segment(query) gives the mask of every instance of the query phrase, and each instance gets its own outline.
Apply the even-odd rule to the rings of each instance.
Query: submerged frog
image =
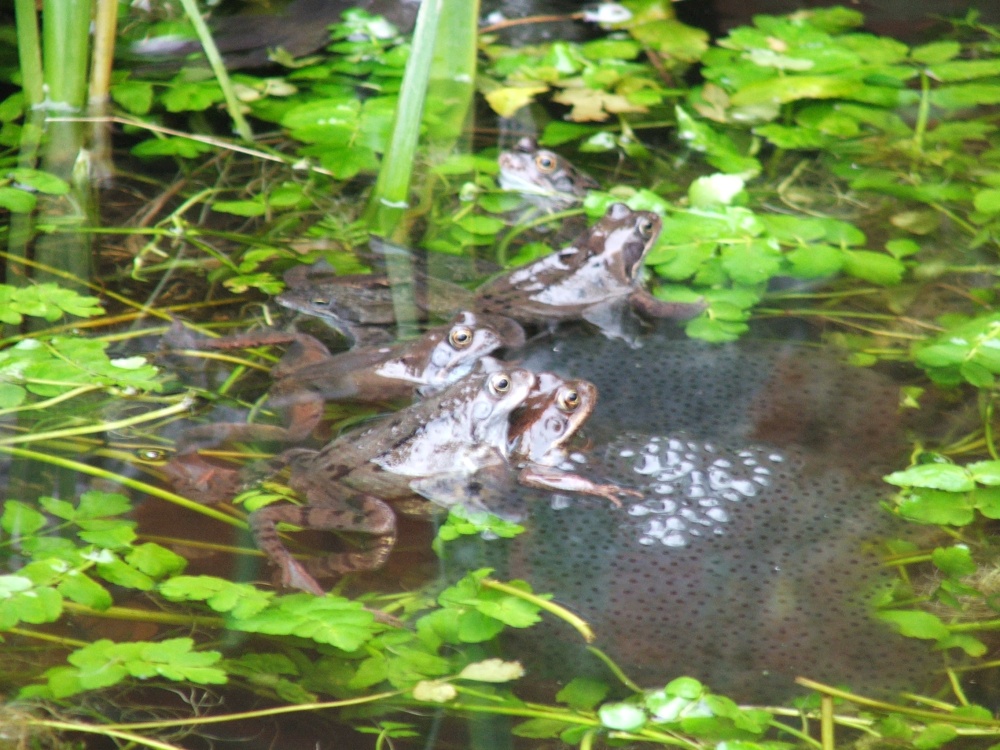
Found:
[[[520,193],[531,203],[540,208],[553,211],[563,210],[582,201],[588,190],[596,189],[600,187],[594,179],[578,169],[567,160],[552,151],[541,149],[533,138],[525,137],[520,139],[512,150],[501,152],[498,161],[500,170],[499,183],[503,189]]]
[[[257,544],[281,570],[281,584],[318,594],[324,592],[304,565],[294,559],[279,537],[275,526],[283,521],[308,529],[359,532],[376,537],[370,549],[333,555],[312,565],[317,573],[334,574],[381,567],[395,543],[395,514],[386,501],[397,501],[430,494],[428,487],[444,477],[459,485],[483,468],[506,465],[509,453],[508,420],[510,413],[524,402],[537,379],[531,371],[516,368],[505,371],[469,374],[443,391],[383,419],[339,437],[320,450],[292,449],[277,457],[278,464],[291,464],[290,486],[306,498],[305,506],[271,505],[254,512],[249,519]]]
[[[500,348],[516,348],[524,344],[524,332],[518,324],[506,317],[463,312],[457,314],[449,325],[432,328],[417,338],[383,346],[377,345],[357,348],[333,355],[320,341],[306,334],[270,331],[197,342],[198,348],[225,349],[286,343],[294,344],[271,373],[275,381],[269,393],[269,402],[284,412],[286,427],[251,424],[215,424],[195,428],[184,435],[183,442],[190,445],[206,437],[214,441],[264,439],[292,442],[306,439],[321,420],[325,401],[380,403],[410,400],[416,395],[429,396],[470,373],[480,360]]]
[[[616,203],[610,206],[601,220],[577,238],[572,245],[525,266],[510,270],[491,280],[476,291],[475,309],[488,313],[507,314],[523,323],[552,326],[563,321],[583,319],[597,326],[609,337],[628,339],[626,320],[630,308],[648,317],[665,318],[685,318],[694,316],[704,309],[702,304],[669,303],[657,299],[642,287],[641,271],[644,258],[659,235],[662,223],[657,214],[646,211],[634,211],[624,204]]]
[[[275,299],[279,304],[295,312],[318,317],[341,334],[353,345],[361,346],[385,343],[392,338],[392,327],[397,324],[396,300],[401,297],[412,301],[416,320],[410,322],[422,324],[430,320],[446,319],[457,311],[468,307],[471,294],[461,286],[420,273],[415,273],[412,279],[404,284],[394,285],[384,273],[339,276],[329,270],[300,265],[285,273],[286,290]],[[385,244],[373,237],[372,245]]]

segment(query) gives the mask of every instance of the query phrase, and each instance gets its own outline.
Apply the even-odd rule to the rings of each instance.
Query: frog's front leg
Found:
[[[396,537],[396,518],[391,508],[381,499],[344,489],[348,497],[338,499],[336,504],[322,504],[302,506],[282,505],[264,507],[251,514],[249,522],[257,545],[281,571],[281,585],[320,595],[325,593],[307,569],[311,569],[318,574],[339,575],[352,571],[377,569],[383,565],[395,543]],[[303,564],[294,559],[279,537],[276,526],[280,522],[290,523],[311,530],[359,532],[372,535],[376,538],[368,549],[358,552],[334,553],[322,559]]]
[[[644,497],[641,492],[609,483],[597,483],[582,476],[539,464],[530,463],[521,469],[518,475],[518,482],[525,486],[547,490],[573,492],[603,497],[617,507],[621,507],[619,496]]]

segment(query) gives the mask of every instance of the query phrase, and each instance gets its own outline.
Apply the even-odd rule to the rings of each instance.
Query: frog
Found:
[[[704,303],[680,303],[658,300],[643,287],[641,270],[644,258],[658,237],[662,224],[658,215],[648,211],[635,211],[622,203],[612,203],[597,223],[578,237],[571,245],[527,265],[508,270],[477,288],[473,308],[480,312],[510,315],[525,324],[554,327],[560,322],[578,319],[586,320],[610,338],[620,338],[634,344],[635,338],[629,329],[629,311],[638,312],[642,317],[683,319],[693,317],[704,310]]]
[[[523,404],[511,415],[509,431],[509,461],[505,466],[494,465],[477,470],[473,481],[457,485],[446,477],[424,479],[421,488],[443,505],[460,504],[472,511],[485,511],[512,521],[523,520],[526,506],[523,487],[552,492],[592,495],[607,500],[616,507],[622,507],[618,496],[643,498],[642,492],[609,483],[599,483],[575,473],[574,462],[583,460],[581,454],[571,451],[571,443],[592,413],[598,399],[598,389],[587,380],[565,378],[552,372],[538,372],[534,386]]]
[[[414,397],[431,395],[470,373],[480,360],[501,348],[519,348],[525,341],[523,329],[507,317],[461,311],[447,325],[430,328],[419,337],[390,344],[359,347],[334,354],[317,338],[300,332],[262,331],[236,336],[194,342],[194,346],[203,349],[227,349],[276,344],[293,344],[272,371],[273,384],[269,392],[269,402],[285,414],[285,426],[227,423],[200,426],[186,432],[181,441],[184,448],[207,438],[213,441],[262,439],[283,442],[300,442],[309,437],[322,419],[325,402],[384,403],[410,402]],[[490,358],[484,368],[497,369],[499,363]]]
[[[414,320],[405,322],[420,325],[436,320],[446,319],[457,311],[468,306],[472,294],[460,285],[416,271],[405,283],[392,283],[386,273],[338,275],[328,268],[302,265],[292,268],[284,274],[286,289],[276,297],[276,302],[290,311],[317,318],[342,335],[351,346],[362,346],[386,343],[392,339],[393,329],[397,324],[397,305],[401,298],[412,301]],[[405,253],[402,249],[373,236],[369,242],[376,254]]]
[[[526,200],[538,208],[550,211],[561,211],[581,202],[588,191],[600,187],[596,180],[553,151],[542,149],[534,138],[526,136],[521,138],[511,150],[501,151],[498,160],[500,172],[498,181],[502,189],[521,193]]]
[[[574,455],[570,449],[571,442],[593,412],[598,400],[598,391],[594,383],[581,379],[566,379],[552,372],[541,372],[536,375],[536,384],[522,406],[511,418],[509,431],[511,463],[518,471],[517,481],[524,486],[598,496],[607,500],[617,507],[621,506],[619,495],[642,497],[641,492],[609,483],[598,483],[572,472]]]
[[[279,569],[281,585],[321,595],[325,593],[309,570],[292,556],[278,535],[277,523],[290,523],[312,530],[356,532],[372,536],[372,545],[361,551],[334,554],[311,565],[319,575],[381,568],[395,544],[396,517],[390,502],[401,504],[409,512],[405,502],[427,498],[434,483],[444,477],[456,485],[469,480],[482,468],[506,465],[509,459],[509,415],[526,400],[537,379],[533,372],[520,368],[509,368],[487,373],[473,372],[438,393],[399,411],[339,436],[318,451],[295,447],[278,456],[267,466],[271,470],[284,465],[292,467],[288,485],[305,499],[305,505],[270,505],[254,511],[248,520],[257,545]]]

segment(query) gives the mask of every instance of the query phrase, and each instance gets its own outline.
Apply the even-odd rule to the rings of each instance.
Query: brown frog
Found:
[[[613,484],[597,483],[572,472],[570,442],[593,412],[598,398],[597,388],[588,381],[580,379],[566,379],[549,372],[537,373],[536,385],[521,408],[512,416],[509,430],[511,462],[519,470],[518,481],[525,486],[593,495],[606,499],[620,507],[619,495],[642,497],[641,493]]]
[[[375,536],[374,543],[365,551],[336,554],[311,566],[319,573],[334,574],[381,567],[395,543],[395,514],[386,501],[410,500],[417,494],[430,495],[428,488],[443,476],[458,484],[468,480],[482,468],[506,465],[509,450],[508,423],[509,414],[524,402],[535,383],[535,374],[518,368],[487,373],[472,373],[439,393],[374,423],[342,435],[320,450],[293,449],[276,458],[278,464],[291,464],[290,486],[305,497],[305,506],[271,505],[254,512],[249,520],[257,544],[280,569],[282,584],[318,594],[324,592],[304,565],[294,559],[279,537],[275,525],[284,521],[307,529],[358,532]]]
[[[520,193],[528,201],[539,208],[551,211],[561,211],[581,202],[588,190],[600,188],[599,184],[591,177],[554,152],[540,148],[532,137],[522,137],[512,150],[500,152],[498,161],[500,170],[499,183],[503,189]]]
[[[488,313],[507,314],[523,323],[552,326],[563,321],[583,319],[597,326],[607,337],[631,340],[625,323],[629,308],[649,317],[688,318],[704,310],[703,304],[668,303],[657,299],[642,287],[641,271],[644,258],[658,236],[662,223],[657,214],[646,211],[634,211],[624,204],[616,202],[608,208],[603,218],[576,239],[572,245],[527,265],[509,270],[480,287],[476,292],[475,309]]]
[[[420,324],[449,317],[457,311],[468,307],[471,294],[459,285],[418,272],[403,284],[396,284],[396,294],[388,277],[382,273],[339,276],[329,270],[302,265],[285,272],[286,289],[275,299],[279,304],[293,311],[319,318],[340,333],[353,345],[380,344],[392,339],[392,326],[397,325],[396,298],[400,296],[412,300],[416,319],[410,322]],[[387,252],[378,248],[388,244],[373,236],[371,243],[378,253]],[[392,253],[401,251],[392,245]]]
[[[333,355],[319,340],[306,334],[271,331],[195,342],[195,346],[204,349],[227,349],[286,343],[294,344],[272,371],[274,383],[269,392],[269,402],[284,413],[286,427],[252,424],[218,424],[201,426],[188,431],[182,439],[182,446],[191,446],[207,439],[212,441],[265,439],[291,442],[306,439],[322,419],[325,401],[380,403],[411,400],[417,394],[424,396],[434,393],[470,373],[480,360],[500,348],[517,348],[524,343],[524,332],[516,322],[501,316],[459,312],[448,325],[432,328],[419,337],[390,344],[360,347]]]
[[[563,378],[551,372],[536,373],[536,383],[520,408],[511,415],[509,431],[509,465],[493,465],[480,469],[471,482],[456,483],[446,476],[422,480],[421,490],[441,505],[460,505],[473,510],[484,510],[519,521],[524,515],[524,498],[517,486],[553,491],[593,495],[606,499],[616,506],[620,506],[619,496],[642,497],[640,492],[613,484],[596,482],[574,473],[570,443],[594,410],[598,395],[596,387],[589,381]]]

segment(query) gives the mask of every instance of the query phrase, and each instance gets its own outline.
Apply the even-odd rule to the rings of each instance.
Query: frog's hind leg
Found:
[[[396,542],[396,518],[391,508],[383,501],[368,495],[354,493],[344,497],[338,496],[336,505],[295,506],[291,505],[266,506],[251,514],[249,521],[257,545],[281,571],[280,581],[283,586],[296,588],[318,595],[325,593],[311,574],[334,576],[360,570],[374,570],[383,565]],[[366,550],[337,553],[304,564],[294,559],[279,537],[276,526],[280,522],[290,523],[308,530],[357,532],[372,535],[374,539]]]

